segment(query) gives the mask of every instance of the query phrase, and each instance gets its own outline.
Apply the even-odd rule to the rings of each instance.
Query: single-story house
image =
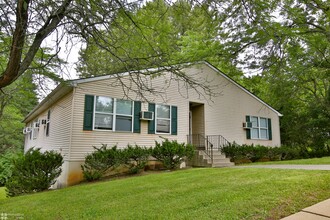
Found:
[[[155,74],[153,69],[135,72],[120,73],[121,79],[112,75],[98,76],[90,78],[73,80],[60,84],[38,105],[28,114],[24,120],[26,127],[23,132],[25,133],[25,151],[33,146],[45,150],[54,150],[60,152],[64,158],[63,171],[57,182],[59,187],[75,184],[82,180],[81,165],[84,161],[85,156],[93,151],[93,146],[100,147],[102,143],[110,146],[117,145],[120,149],[130,144],[142,146],[154,146],[155,141],[163,141],[162,137],[181,142],[192,142],[193,137],[203,138],[220,137],[226,141],[241,144],[259,144],[269,146],[280,146],[280,132],[279,121],[280,113],[209,63],[204,61],[187,65],[178,73],[185,77],[180,79],[167,68],[159,69]],[[139,83],[141,90],[136,88]],[[192,80],[195,84],[188,83]]]

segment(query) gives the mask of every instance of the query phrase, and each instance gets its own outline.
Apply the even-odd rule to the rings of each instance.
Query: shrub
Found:
[[[284,145],[279,148],[279,152],[281,153],[281,160],[291,160],[295,159],[308,158],[308,156],[301,156],[304,155],[303,150],[305,150],[305,148],[302,148],[298,146],[286,146]]]
[[[103,177],[110,169],[115,167],[119,165],[120,164],[122,159],[119,150],[117,150],[117,146],[113,146],[112,148],[107,148],[107,144],[102,144],[102,148],[93,147],[96,151],[86,156],[84,165],[81,165],[82,170],[84,178],[88,181],[92,181],[97,180]]]
[[[186,159],[184,158],[191,159],[194,154],[194,150],[193,146],[189,144],[185,145],[184,143],[179,144],[176,140],[172,141],[165,139],[162,143],[158,143],[156,140],[156,144],[152,152],[152,156],[156,158],[157,160],[161,161],[166,169],[175,169]]]
[[[63,163],[63,158],[60,153],[52,151],[48,151],[41,153],[39,148],[37,149],[31,149],[26,152],[25,155],[22,155],[13,160],[13,168],[11,177],[8,180],[5,185],[7,189],[7,196],[14,196],[27,193],[43,191],[48,189],[52,185],[56,182],[56,178],[61,174],[61,166]]]
[[[7,152],[2,155],[0,155],[0,187],[5,185],[5,184],[12,174],[12,170],[14,166],[13,161],[14,160],[18,157],[22,155],[22,153],[20,152],[13,152],[9,151],[11,152]]]
[[[297,159],[318,157],[327,156],[330,154],[330,148],[326,145],[322,147],[310,147],[294,145],[292,146],[287,146],[283,145],[280,147],[268,147],[257,145],[256,146],[252,145],[239,145],[234,143],[222,148],[222,152],[234,162],[237,163],[242,163],[242,157],[253,162],[259,161],[276,160],[290,160]]]
[[[236,161],[241,161],[238,163],[241,163],[243,157],[246,161],[254,162],[262,160],[270,159],[270,148],[268,147],[263,146],[259,145],[254,146],[252,143],[252,145],[248,145],[244,144],[243,145],[239,145],[234,142],[234,143],[223,147],[222,149],[222,153],[223,153],[233,161],[236,163]],[[272,154],[276,153],[272,150]],[[276,155],[272,155],[273,158]]]
[[[122,155],[123,160],[129,167],[129,172],[133,174],[139,173],[140,172],[144,169],[147,164],[149,157],[151,154],[151,150],[150,148],[142,147],[135,145],[135,147],[128,145],[127,148],[123,149],[122,152],[123,157]]]

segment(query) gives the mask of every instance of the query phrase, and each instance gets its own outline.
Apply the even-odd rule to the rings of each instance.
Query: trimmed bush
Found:
[[[288,160],[308,158],[327,156],[330,154],[330,150],[328,146],[320,147],[293,146],[269,147],[259,145],[253,146],[255,145],[240,145],[233,143],[222,148],[222,152],[228,157],[230,158],[232,162],[238,163],[242,163],[242,161],[249,161],[253,162],[264,161]]]
[[[151,148],[141,147],[140,147],[137,145],[134,146],[128,145],[127,148],[123,149],[121,153],[123,156],[121,157],[126,159],[124,159],[125,163],[129,166],[129,172],[133,174],[139,173],[144,170],[145,166],[147,165],[149,157],[150,156],[152,151]]]
[[[61,174],[61,166],[63,163],[63,158],[61,154],[54,151],[48,151],[41,153],[39,148],[37,149],[31,149],[26,152],[25,155],[22,155],[13,160],[13,164],[12,175],[8,180],[5,185],[7,189],[7,196],[14,196],[28,193],[44,191],[48,189],[56,182],[56,178]]]
[[[242,163],[242,161],[256,162],[257,161],[270,159],[270,155],[273,159],[280,155],[272,155],[274,154],[278,154],[278,152],[273,150],[269,150],[272,148],[259,145],[254,146],[253,144],[251,145],[239,145],[234,142],[234,143],[227,145],[229,146],[224,146],[222,149],[222,153],[225,153],[226,156],[230,158],[232,162],[238,163]]]
[[[102,144],[102,148],[98,148],[94,146],[92,147],[96,150],[93,153],[89,154],[85,157],[85,161],[84,165],[81,165],[82,170],[84,178],[88,181],[94,181],[104,177],[109,170],[119,165],[123,159],[122,158],[120,154],[119,150],[117,150],[117,146],[113,146],[112,148],[107,148],[107,144]]]
[[[156,144],[152,151],[152,156],[156,158],[157,160],[161,161],[166,169],[174,169],[178,168],[181,163],[187,158],[187,159],[191,159],[192,158],[194,154],[194,150],[193,146],[189,144],[185,145],[184,143],[178,143],[175,139],[174,141],[170,141],[167,139],[161,143],[155,142]]]

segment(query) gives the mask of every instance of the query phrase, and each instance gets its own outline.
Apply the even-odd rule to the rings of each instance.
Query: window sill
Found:
[[[102,131],[108,132],[119,133],[133,133],[133,131],[117,131],[105,129],[94,129],[91,131],[99,131],[97,132]]]
[[[170,133],[163,133],[155,132],[155,134],[160,135],[173,135]]]
[[[269,139],[262,139],[256,138],[252,138],[247,140],[253,140],[266,141],[272,141]]]

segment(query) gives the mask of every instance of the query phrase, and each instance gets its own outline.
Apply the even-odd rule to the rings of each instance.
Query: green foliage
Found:
[[[292,146],[286,146],[284,145],[280,147],[269,147],[258,145],[239,145],[234,143],[222,148],[222,152],[233,161],[236,163],[257,162],[265,161],[270,160],[270,161],[285,160],[290,160],[308,158],[328,156],[330,155],[330,148],[328,147],[319,148],[315,147],[314,148],[310,147],[296,145]]]
[[[5,184],[12,174],[12,170],[14,166],[14,165],[13,161],[17,158],[21,156],[21,154],[23,153],[19,152],[8,151],[3,154],[0,155],[0,187],[5,185]]]
[[[134,147],[130,145],[128,145],[127,148],[123,149],[121,153],[124,156],[121,156],[127,159],[125,160],[126,164],[128,164],[130,173],[135,174],[140,172],[144,170],[144,169],[147,164],[149,157],[151,154],[152,148],[140,147],[136,145]]]
[[[98,148],[94,146],[95,151],[93,153],[89,154],[85,157],[85,161],[84,165],[81,165],[82,170],[84,178],[88,181],[92,181],[97,180],[105,176],[109,170],[119,165],[123,159],[122,156],[117,148],[117,146],[113,146],[112,148],[107,148],[107,144],[101,144],[103,145],[99,148]]]
[[[228,62],[229,57],[219,55],[225,52],[222,45],[217,38],[219,35],[219,17],[217,13],[217,9],[210,7],[208,3],[201,2],[199,5],[189,1],[183,0],[173,2],[162,0],[147,1],[144,6],[138,7],[131,11],[120,11],[112,24],[112,28],[103,32],[104,42],[99,42],[89,41],[86,48],[81,50],[78,66],[78,71],[81,77],[88,77],[92,75],[102,75],[153,67],[167,66],[175,64],[205,60],[212,62],[212,64],[218,67],[237,80],[242,76],[242,72],[237,69],[231,62]],[[93,56],[97,53],[98,57],[97,63]],[[115,48],[114,53],[108,53]]]
[[[170,141],[167,139],[161,143],[156,142],[152,152],[152,156],[156,158],[157,160],[161,161],[166,169],[175,169],[179,167],[179,166],[186,158],[189,159],[194,155],[194,149],[192,145],[183,143],[179,144],[176,140]]]
[[[262,159],[269,158],[269,157],[276,158],[279,154],[273,151],[275,150],[270,151],[270,149],[272,148],[259,145],[254,146],[253,144],[251,145],[239,145],[235,143],[222,147],[222,151],[226,156],[231,158],[233,160],[231,161],[236,161],[236,162],[240,160],[247,159],[246,161],[256,162]]]
[[[37,98],[35,90],[36,86],[32,82],[32,77],[23,76],[13,84],[5,88],[0,93],[0,153],[4,153],[7,149],[14,150],[21,150],[23,145],[24,139],[24,135],[22,134],[22,130],[24,127],[24,123],[22,123],[24,117],[37,103]]]
[[[7,189],[7,196],[15,196],[28,193],[37,192],[43,191],[49,189],[50,186],[56,182],[56,178],[61,174],[61,166],[63,163],[63,158],[60,153],[52,151],[47,151],[43,153],[40,152],[40,149],[29,149],[25,154],[18,157],[13,160],[13,164],[12,175],[7,181],[5,185]]]

